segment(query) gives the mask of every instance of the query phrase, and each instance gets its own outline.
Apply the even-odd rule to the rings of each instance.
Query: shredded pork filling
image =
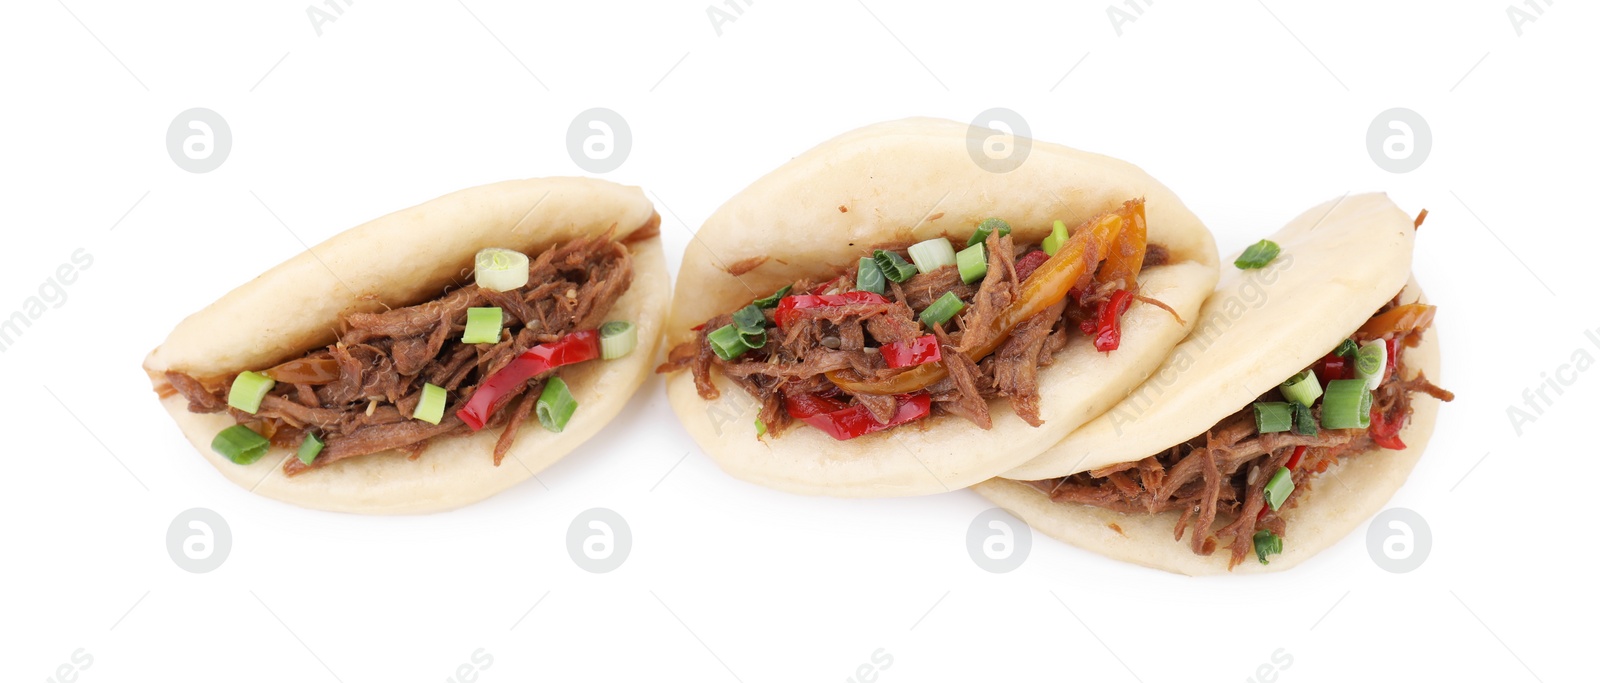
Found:
[[[1008,397],[1016,414],[1033,426],[1040,426],[1038,370],[1049,365],[1079,327],[1112,292],[1112,287],[1093,287],[1089,270],[1073,295],[1018,325],[1004,344],[975,364],[961,351],[965,329],[986,329],[1016,298],[1025,273],[1018,273],[1018,263],[1039,246],[1014,244],[1011,236],[994,232],[985,241],[988,264],[984,279],[971,284],[964,283],[956,266],[947,266],[897,282],[888,281],[885,295],[889,302],[796,309],[794,321],[768,334],[766,345],[731,361],[716,356],[706,336],[733,321],[730,313],[706,321],[695,338],[673,348],[658,373],[690,370],[701,398],[712,401],[721,395],[710,377],[713,367],[761,403],[760,419],[769,433],[779,435],[795,421],[787,412],[785,396],[822,395],[865,406],[880,423],[888,422],[897,407],[894,395],[845,394],[823,374],[846,369],[863,378],[886,378],[903,370],[889,367],[877,350],[884,344],[908,341],[929,333],[936,335],[948,376],[927,388],[934,414],[958,415],[987,430],[992,423],[987,400],[999,396]],[[925,332],[916,315],[949,292],[967,304],[961,314]],[[853,268],[833,280],[797,282],[790,294],[817,294],[849,291],[857,276]],[[1142,268],[1166,264],[1169,252],[1154,243],[1145,250]],[[907,244],[878,247],[905,256]]]
[[[1254,533],[1264,529],[1285,538],[1287,526],[1279,511],[1292,507],[1313,485],[1315,477],[1343,458],[1378,449],[1369,429],[1319,430],[1313,436],[1288,432],[1258,434],[1250,404],[1205,432],[1160,454],[1062,478],[1029,482],[1057,502],[1083,504],[1131,514],[1179,513],[1173,540],[1181,542],[1187,533],[1192,552],[1209,556],[1219,547],[1228,547],[1230,570],[1250,555]],[[1403,426],[1409,422],[1413,394],[1420,392],[1448,402],[1454,397],[1421,375],[1406,381],[1406,349],[1420,338],[1421,330],[1414,330],[1399,346],[1394,372],[1374,390],[1373,407],[1388,423]],[[1294,487],[1277,512],[1267,507],[1265,489],[1272,474],[1287,464],[1298,446],[1308,447],[1291,474]],[[1275,388],[1257,400],[1283,401]],[[1321,404],[1311,410],[1321,422]],[[1378,313],[1398,305],[1398,298]]]
[[[597,328],[632,282],[632,261],[628,249],[609,233],[552,247],[531,262],[529,283],[520,289],[499,292],[468,285],[425,303],[378,313],[354,313],[345,317],[337,342],[302,357],[314,363],[335,363],[338,378],[316,384],[278,382],[254,415],[230,408],[225,395],[233,377],[204,381],[180,372],[167,372],[167,380],[196,413],[229,412],[234,419],[268,437],[277,446],[297,448],[309,432],[315,432],[326,445],[309,466],[292,457],[285,462],[284,471],[292,475],[350,458],[396,449],[416,459],[432,439],[470,431],[455,414],[478,385],[535,345],[555,342],[572,332]],[[487,425],[504,429],[493,453],[498,466],[513,443],[547,377],[535,377],[512,390]],[[505,322],[500,343],[468,344],[461,342],[469,307],[500,307]],[[451,397],[444,418],[436,425],[411,418],[427,382],[444,388]]]

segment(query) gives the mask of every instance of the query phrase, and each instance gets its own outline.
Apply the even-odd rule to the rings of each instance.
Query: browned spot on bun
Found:
[[[1120,535],[1126,536],[1126,535],[1120,526],[1115,523],[1107,523],[1107,527],[1114,531]]]
[[[942,218],[945,214],[944,212],[940,212],[935,214],[928,216],[927,220],[932,221]]]
[[[847,213],[848,211],[847,207],[844,205],[840,205],[838,208],[841,213]]]
[[[767,261],[769,257],[765,256],[758,256],[745,259],[732,264],[726,269],[729,273],[735,276],[740,276],[757,268]]]

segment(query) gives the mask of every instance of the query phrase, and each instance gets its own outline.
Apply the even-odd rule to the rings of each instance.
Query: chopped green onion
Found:
[[[1290,471],[1287,467],[1280,467],[1273,475],[1266,485],[1264,493],[1268,504],[1274,511],[1278,510],[1283,503],[1295,488]]]
[[[731,361],[754,347],[746,343],[745,339],[734,324],[729,324],[712,332],[707,335],[707,340],[716,354],[725,361]]]
[[[255,463],[266,453],[270,446],[269,440],[243,425],[234,425],[218,433],[211,445],[213,451],[240,465],[249,465]]]
[[[579,405],[570,392],[565,382],[560,377],[550,378],[536,402],[536,411],[539,419],[544,428],[553,432],[562,432]]]
[[[602,325],[599,331],[600,335],[601,357],[605,360],[614,360],[628,355],[637,346],[637,328],[633,323],[625,321],[608,321]]]
[[[1268,564],[1267,555],[1281,554],[1283,545],[1282,538],[1270,530],[1263,529],[1256,532],[1253,537],[1253,544],[1260,563],[1264,565]]]
[[[872,257],[879,269],[890,282],[903,282],[917,274],[917,268],[903,259],[896,253],[883,250],[875,250]]]
[[[521,252],[509,249],[490,248],[479,251],[475,258],[475,282],[480,288],[502,292],[520,288],[528,284],[530,273],[528,256]]]
[[[884,273],[878,266],[875,260],[870,257],[861,257],[859,261],[856,282],[856,290],[884,294],[886,285]]]
[[[1366,382],[1360,379],[1330,380],[1326,388],[1321,415],[1321,424],[1323,428],[1330,429],[1367,428],[1370,423],[1370,411],[1372,403],[1372,392],[1366,388]]]
[[[1311,406],[1317,398],[1321,396],[1323,392],[1320,383],[1314,373],[1309,370],[1304,370],[1280,385],[1280,390],[1284,397],[1292,401],[1307,407]]]
[[[1308,406],[1298,403],[1293,404],[1294,414],[1294,430],[1296,434],[1310,436],[1317,434],[1318,428],[1315,417]]]
[[[1253,406],[1258,433],[1263,434],[1281,432],[1290,430],[1292,426],[1293,411],[1290,403],[1276,402],[1255,402]]]
[[[1070,236],[1067,228],[1063,221],[1057,219],[1053,225],[1051,234],[1042,241],[1041,248],[1050,256],[1054,256],[1057,251],[1067,242]]]
[[[231,385],[228,402],[231,407],[253,415],[257,412],[264,397],[275,385],[275,381],[264,375],[251,371],[246,371],[239,374]]]
[[[760,308],[772,308],[776,306],[780,300],[790,292],[793,284],[784,287],[771,295],[756,300],[752,303]]]
[[[950,241],[944,237],[938,237],[914,244],[908,249],[908,253],[920,272],[927,273],[943,267],[956,264],[956,256]]]
[[[1376,389],[1381,382],[1384,375],[1387,362],[1387,351],[1385,342],[1380,339],[1366,342],[1361,344],[1355,358],[1354,367],[1354,377],[1365,381],[1366,389]]]
[[[750,304],[732,314],[733,323],[742,335],[753,335],[763,333],[766,325],[766,319],[762,309],[754,304]]]
[[[468,308],[467,313],[467,321],[462,340],[463,344],[475,344],[496,343],[500,341],[503,322],[503,310],[497,307],[491,308]]]
[[[765,435],[767,432],[767,428],[763,420],[757,418],[754,423],[756,428],[758,437]]]
[[[946,322],[965,308],[965,303],[952,292],[947,292],[922,312],[919,317],[922,323],[929,326]]]
[[[1354,356],[1358,351],[1358,345],[1351,339],[1347,338],[1341,342],[1334,352],[1336,355],[1349,358]]]
[[[304,465],[311,465],[315,458],[324,449],[324,442],[319,439],[314,433],[307,432],[303,441],[298,451],[297,457]]]
[[[757,349],[766,345],[766,316],[758,306],[751,304],[737,311],[732,315],[733,323],[739,334],[742,343],[750,349]]]
[[[970,284],[984,278],[987,272],[987,258],[984,244],[980,243],[967,247],[956,255],[956,262],[963,283]]]
[[[1263,239],[1245,249],[1239,257],[1233,262],[1238,269],[1258,269],[1264,267],[1273,261],[1280,254],[1280,246],[1270,240]]]
[[[985,243],[990,234],[997,229],[1002,237],[1011,234],[1011,226],[1005,220],[995,217],[990,217],[981,222],[967,242],[967,246]]]
[[[447,393],[444,388],[430,383],[425,383],[418,403],[413,413],[413,418],[436,425],[442,420],[446,405]]]

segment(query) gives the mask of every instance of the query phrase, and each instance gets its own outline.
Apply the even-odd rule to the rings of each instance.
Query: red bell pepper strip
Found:
[[[930,334],[904,341],[885,344],[878,348],[889,368],[899,368],[940,361],[942,357],[939,344],[935,335]]]
[[[1035,250],[1029,252],[1016,262],[1016,271],[1019,282],[1024,281],[1041,265],[1049,258],[1048,254],[1041,250]]]
[[[1098,351],[1107,352],[1116,350],[1120,344],[1120,318],[1128,309],[1132,301],[1132,293],[1127,290],[1116,290],[1109,299],[1101,301],[1097,307],[1095,317],[1091,320],[1085,320],[1081,326],[1082,331],[1095,337],[1095,346]]]
[[[930,396],[925,393],[897,396],[897,406],[894,415],[886,422],[879,423],[863,404],[847,405],[837,399],[809,394],[803,394],[785,397],[786,407],[790,415],[816,428],[841,441],[880,431],[921,418],[929,414],[931,406]]]
[[[783,328],[800,315],[797,311],[809,309],[841,306],[853,304],[885,304],[890,302],[886,297],[872,292],[858,291],[850,291],[845,293],[830,295],[795,295],[782,298],[779,302],[774,313],[774,320],[779,328]]]
[[[599,335],[597,330],[586,330],[573,333],[554,343],[542,344],[530,348],[479,385],[467,402],[456,414],[473,432],[482,429],[492,416],[505,402],[510,393],[530,379],[566,365],[594,359],[600,356]]]
[[[1393,337],[1385,340],[1385,346],[1387,353],[1387,359],[1383,381],[1386,381],[1392,377],[1396,371],[1398,365],[1397,360],[1400,351],[1401,343],[1401,335],[1396,335]]]
[[[1322,385],[1326,386],[1328,382],[1341,379],[1347,379],[1349,361],[1344,357],[1331,352],[1314,367]]]

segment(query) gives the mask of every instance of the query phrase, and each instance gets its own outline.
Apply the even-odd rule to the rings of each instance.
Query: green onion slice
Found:
[[[1270,530],[1263,529],[1256,532],[1253,537],[1253,542],[1256,553],[1261,564],[1268,564],[1267,555],[1281,554],[1283,545],[1282,538]]]
[[[859,258],[856,281],[856,290],[881,294],[885,294],[886,285],[884,272],[878,266],[874,258],[868,257]]]
[[[1317,398],[1321,396],[1323,391],[1316,375],[1310,370],[1303,370],[1280,385],[1280,390],[1284,397],[1292,401],[1307,407],[1311,406]]]
[[[536,402],[536,411],[539,419],[544,428],[553,432],[562,432],[578,406],[567,385],[560,377],[550,378]]]
[[[1272,476],[1266,485],[1265,490],[1266,503],[1276,512],[1295,488],[1290,471],[1285,467],[1280,467]]]
[[[767,428],[763,420],[758,417],[755,421],[755,425],[758,437],[765,435],[767,432]]]
[[[731,361],[753,348],[749,345],[734,324],[729,324],[712,332],[707,335],[707,340],[716,354],[725,361]]]
[[[1348,358],[1353,357],[1358,351],[1358,345],[1351,339],[1347,338],[1341,342],[1334,352],[1336,355]]]
[[[1366,388],[1366,381],[1359,379],[1331,380],[1326,387],[1321,415],[1322,428],[1331,429],[1367,428],[1370,423],[1370,413],[1372,402],[1372,392]]]
[[[503,310],[495,306],[489,308],[468,308],[467,313],[467,320],[462,343],[471,344],[499,343],[501,337],[501,332],[503,325]]]
[[[307,432],[298,451],[297,457],[304,465],[311,465],[314,460],[324,447],[324,442],[313,433]]]
[[[920,272],[927,273],[943,267],[956,264],[956,256],[950,241],[944,237],[937,237],[912,245],[907,251]]]
[[[1008,236],[1011,232],[1011,226],[1005,220],[995,217],[984,219],[978,226],[967,242],[967,246],[985,243],[990,234],[998,230],[1001,236]]]
[[[275,381],[264,375],[251,371],[246,371],[239,374],[231,385],[228,402],[231,407],[253,415],[257,412],[264,397],[275,385]]]
[[[781,299],[791,291],[793,284],[786,286],[770,295],[756,300],[752,303],[758,307],[763,309],[775,307]]]
[[[917,268],[903,259],[896,253],[883,250],[874,250],[873,258],[879,269],[890,282],[903,282],[917,274]]]
[[[956,263],[963,283],[970,284],[984,278],[987,272],[987,258],[984,244],[980,243],[967,247],[956,255]]]
[[[1369,341],[1361,344],[1355,358],[1354,367],[1354,374],[1356,378],[1364,380],[1367,390],[1376,389],[1381,382],[1384,375],[1387,362],[1387,349],[1384,341],[1380,339]]]
[[[750,304],[732,314],[733,323],[742,335],[753,335],[763,333],[766,326],[766,318],[761,308],[754,304]]]
[[[1292,428],[1293,412],[1291,404],[1282,402],[1255,402],[1253,406],[1258,433],[1263,434],[1288,431]]]
[[[1293,404],[1294,414],[1294,432],[1299,435],[1314,436],[1318,431],[1318,426],[1315,417],[1308,406],[1298,403]]]
[[[608,321],[602,325],[599,331],[600,337],[601,355],[603,360],[614,360],[628,355],[637,346],[637,328],[633,323],[626,321]]]
[[[249,465],[255,463],[267,452],[270,446],[269,440],[243,425],[234,425],[219,432],[212,442],[211,447],[213,451],[239,465]]]
[[[1280,254],[1280,246],[1270,240],[1263,239],[1245,249],[1239,257],[1233,262],[1238,269],[1258,269],[1264,267],[1273,261]]]
[[[442,420],[446,405],[447,393],[444,388],[427,382],[423,388],[420,400],[413,413],[413,418],[436,425]]]
[[[498,248],[490,248],[479,251],[475,258],[475,281],[478,286],[484,289],[503,292],[521,288],[528,283],[530,275],[528,255],[515,250]]]
[[[1057,220],[1053,223],[1051,234],[1042,241],[1041,248],[1050,256],[1054,256],[1057,251],[1067,242],[1070,236],[1067,228],[1063,221]]]
[[[965,307],[965,303],[952,292],[947,292],[927,308],[920,314],[919,318],[923,324],[930,326],[943,323],[962,311]]]

